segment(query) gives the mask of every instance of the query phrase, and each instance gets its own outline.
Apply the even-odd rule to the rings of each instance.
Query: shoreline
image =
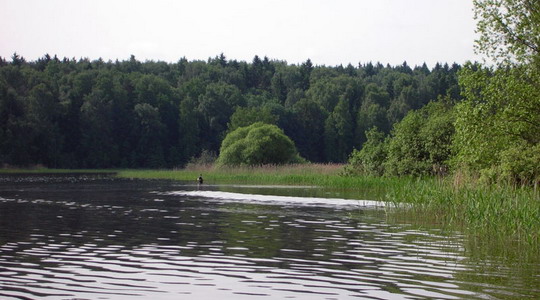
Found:
[[[457,227],[473,236],[535,246],[540,245],[540,193],[531,187],[518,187],[499,185],[486,186],[471,184],[455,185],[450,178],[377,177],[357,176],[345,176],[341,175],[343,165],[331,164],[303,164],[299,165],[222,168],[202,166],[176,170],[56,170],[47,169],[27,170],[0,170],[0,175],[18,173],[22,175],[49,174],[102,174],[111,175],[121,178],[158,179],[190,181],[195,182],[199,174],[203,175],[206,184],[284,185],[293,186],[314,186],[352,192],[357,198],[389,202],[386,210],[390,214],[403,212],[417,217],[429,215],[434,221]]]

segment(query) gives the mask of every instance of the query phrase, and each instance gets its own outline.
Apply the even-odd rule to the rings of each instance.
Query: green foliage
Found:
[[[298,144],[298,148],[301,155],[310,161],[319,162],[324,161],[324,147],[320,147],[324,144],[324,124],[328,113],[316,103],[304,98],[295,104],[293,108],[293,112],[296,123],[291,133],[293,140]]]
[[[500,158],[498,154],[508,148],[525,143],[533,146],[540,143],[540,91],[538,87],[540,76],[523,66],[506,69],[493,70],[476,66],[469,65],[460,73],[460,83],[467,100],[460,104],[458,108],[456,147],[458,154],[457,161],[477,169],[485,168],[498,164]]]
[[[388,157],[385,163],[385,168],[387,173],[393,175],[414,175],[418,176],[426,174],[430,171],[430,165],[428,161],[428,154],[421,136],[420,131],[425,122],[423,115],[416,111],[411,111],[401,122],[396,124],[389,139],[387,149],[388,153]]]
[[[260,108],[256,107],[237,107],[237,108],[231,117],[228,126],[228,132],[231,132],[235,130],[240,127],[245,127],[255,123],[260,122],[276,125],[278,120],[278,116],[273,115],[269,107]]]
[[[477,50],[498,63],[497,67],[483,67],[479,65],[467,64],[459,73],[459,82],[466,100],[457,106],[456,134],[454,145],[456,156],[453,161],[456,168],[465,168],[482,175],[482,179],[491,182],[507,181],[520,184],[538,184],[540,176],[538,165],[540,134],[540,42],[538,38],[540,31],[540,2],[521,0],[476,0],[475,10],[478,21],[477,29],[481,36],[477,43]]]
[[[296,150],[293,142],[276,126],[259,122],[246,127],[241,127],[228,134],[223,141],[217,163],[221,165],[255,165],[278,164],[298,163],[302,161]]]
[[[356,138],[356,142],[359,147],[366,141],[367,137],[365,136],[365,132],[370,129],[374,127],[378,128],[384,132],[388,132],[389,130],[387,122],[387,113],[386,109],[379,104],[369,101],[365,101],[362,105],[357,115]]]
[[[474,0],[475,13],[475,17],[478,21],[477,26],[477,30],[480,34],[480,38],[476,41],[476,50],[490,58],[502,64],[511,64],[517,62],[522,64],[539,63],[540,45],[540,2],[529,0]]]
[[[350,156],[345,171],[346,174],[351,175],[363,175],[382,176],[384,173],[384,163],[387,157],[387,153],[385,141],[386,135],[375,127],[365,132],[367,140],[363,145],[362,149],[359,151],[355,149]]]
[[[452,149],[451,145],[454,137],[455,131],[454,123],[456,118],[453,104],[451,100],[447,98],[443,98],[436,102],[432,102],[419,110],[424,114],[425,122],[419,133],[425,149],[428,154],[428,162],[431,164],[432,170],[435,174],[442,175],[441,172],[446,173],[448,161],[452,156]]]
[[[135,118],[137,122],[136,129],[139,133],[134,157],[132,159],[136,165],[146,168],[158,168],[165,164],[164,152],[161,143],[164,127],[159,116],[158,109],[147,103],[137,104],[134,109]]]
[[[257,57],[251,62],[229,60],[222,54],[204,61],[187,61],[184,57],[175,63],[156,61],[139,62],[133,55],[126,61],[75,60],[46,55],[32,63],[15,53],[9,61],[0,57],[0,165],[19,166],[41,165],[62,168],[175,167],[184,165],[205,150],[217,153],[226,133],[258,121],[275,124],[293,140],[301,156],[315,162],[344,161],[355,146],[360,149],[365,140],[364,132],[375,126],[387,134],[394,123],[402,119],[408,110],[420,108],[439,94],[446,94],[457,89],[455,67],[437,65],[431,71],[426,66],[411,68],[405,63],[396,67],[368,63],[356,66],[316,66],[309,60],[299,65],[290,65],[285,62]]]
[[[365,133],[367,140],[363,145],[360,151],[356,150],[350,156],[346,170],[347,174],[363,174],[380,176],[384,174],[394,176],[411,175],[415,176],[434,175],[444,175],[448,170],[448,161],[452,156],[451,147],[454,131],[454,124],[455,116],[452,102],[446,98],[442,98],[438,101],[432,102],[418,110],[409,112],[404,119],[397,123],[388,137],[375,126]]]
[[[353,147],[353,124],[352,117],[348,108],[348,103],[342,98],[334,110],[326,120],[325,125],[325,130],[324,134],[325,138],[326,156],[329,161],[334,162],[345,162]]]
[[[179,134],[178,144],[181,145],[180,156],[179,160],[184,162],[200,153],[201,136],[202,118],[196,109],[197,102],[188,95],[180,104],[179,113],[178,136]]]
[[[355,151],[349,161],[349,170],[370,174],[380,174],[380,158],[377,154],[385,151],[387,158],[383,160],[384,173],[388,175],[410,175],[419,176],[431,174],[445,175],[450,161],[457,174],[464,170],[481,176],[481,180],[492,183],[505,182],[536,185],[540,183],[540,53],[540,2],[521,0],[475,0],[474,4],[480,38],[477,42],[477,50],[498,63],[497,67],[484,67],[478,64],[467,63],[464,68],[458,66],[438,65],[431,73],[419,69],[422,80],[415,82],[404,65],[403,72],[382,78],[382,86],[390,86],[387,81],[394,76],[391,88],[383,91],[381,85],[367,84],[366,95],[357,115],[357,141],[368,140],[363,146],[361,151]],[[422,102],[410,101],[416,97],[423,97],[428,94],[422,91],[430,85],[438,87],[432,91],[444,96],[440,101],[431,103],[415,111],[409,111],[403,119],[399,121],[407,111]],[[379,133],[371,132],[371,138],[363,135],[366,129],[376,126],[384,132],[384,112],[389,122],[394,124],[391,134],[383,144]],[[459,83],[464,101],[460,102],[453,109],[454,101],[459,99],[455,85],[455,77],[447,76],[447,71],[452,74],[459,74]],[[388,105],[388,99],[399,97]],[[374,77],[387,70],[382,69]]]
[[[412,175],[419,176],[424,175],[445,173],[447,169],[447,161],[450,157],[451,153],[451,143],[454,132],[454,117],[452,104],[442,99],[431,103],[419,110],[409,112],[405,118],[400,122],[396,124],[388,141],[387,149],[388,157],[385,166],[386,173],[390,175]]]
[[[540,143],[533,146],[523,144],[520,146],[509,148],[501,153],[501,164],[500,166],[502,178],[512,178],[514,183],[531,185],[540,183]]]
[[[235,86],[219,82],[207,85],[205,94],[199,96],[199,104],[198,108],[207,125],[207,140],[209,149],[215,149],[222,139],[227,127],[227,124],[236,107],[243,105],[244,100],[239,89]]]

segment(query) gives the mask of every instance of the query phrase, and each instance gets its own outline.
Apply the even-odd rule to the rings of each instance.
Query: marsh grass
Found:
[[[275,165],[231,167],[204,165],[191,166],[185,169],[173,170],[127,170],[119,172],[118,176],[129,178],[148,178],[193,181],[202,173],[206,184],[250,184],[318,186],[333,190],[345,190],[356,194],[364,199],[383,199],[389,185],[399,184],[403,185],[412,180],[408,178],[387,178],[364,176],[343,176],[344,164],[298,164],[296,165]]]
[[[446,180],[437,180],[429,179],[413,181],[404,185],[397,185],[390,188],[386,195],[386,200],[391,202],[395,208],[401,208],[415,215],[428,215],[437,222],[458,228],[470,236],[483,241],[504,242],[516,242],[521,244],[540,245],[540,194],[531,187],[502,186],[494,185],[487,186],[483,185],[467,184],[453,185],[450,178]]]
[[[291,185],[315,183],[323,181],[325,178],[338,177],[343,166],[335,164],[308,164],[290,165],[282,166],[274,165],[234,167],[216,166],[208,164],[202,165],[192,165],[185,169],[169,170],[126,170],[119,173],[120,177],[152,178],[182,180],[193,180],[201,174],[205,177],[205,182],[212,183],[227,183],[278,184],[291,184]]]

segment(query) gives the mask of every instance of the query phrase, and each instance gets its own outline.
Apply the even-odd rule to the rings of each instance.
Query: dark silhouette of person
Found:
[[[199,184],[203,184],[203,180],[202,173],[197,179],[197,181]]]

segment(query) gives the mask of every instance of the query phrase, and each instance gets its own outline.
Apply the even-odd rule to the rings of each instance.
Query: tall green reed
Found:
[[[446,181],[425,180],[412,181],[402,186],[394,186],[389,189],[386,198],[396,208],[403,208],[418,214],[429,214],[441,222],[459,226],[463,230],[472,234],[484,236],[483,238],[522,242],[539,245],[540,239],[540,198],[537,192],[529,188],[517,188],[510,186],[464,186],[456,187]]]

